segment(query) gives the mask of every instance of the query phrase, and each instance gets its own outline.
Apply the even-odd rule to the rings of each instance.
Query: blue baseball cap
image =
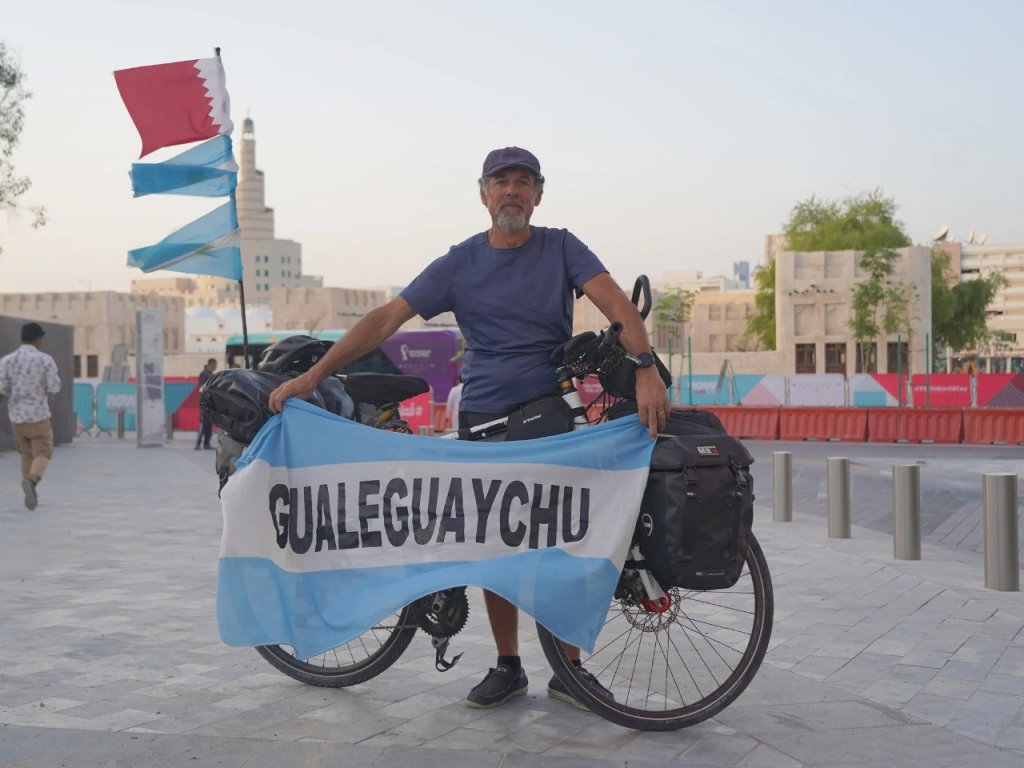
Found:
[[[530,151],[517,147],[507,147],[491,151],[484,160],[482,172],[483,177],[492,176],[504,170],[514,167],[521,167],[530,171],[540,179],[542,177],[539,160]]]

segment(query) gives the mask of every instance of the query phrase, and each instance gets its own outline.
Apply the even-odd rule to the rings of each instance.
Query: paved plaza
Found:
[[[346,689],[311,688],[278,673],[251,650],[224,646],[217,633],[213,606],[221,521],[211,451],[193,451],[194,435],[181,433],[169,446],[139,450],[131,439],[84,436],[57,450],[33,513],[23,509],[17,455],[0,452],[0,768],[90,768],[98,766],[287,768],[293,766],[593,767],[722,766],[781,768],[820,766],[923,768],[1024,766],[1024,595],[983,589],[981,473],[1021,471],[1024,448],[748,442],[757,460],[755,531],[766,552],[776,592],[775,630],[765,663],[748,690],[716,719],[672,733],[635,733],[546,696],[549,671],[531,624],[525,624],[523,657],[531,682],[529,694],[493,711],[468,709],[461,700],[495,660],[478,590],[473,590],[470,623],[452,642],[462,661],[448,673],[435,672],[430,644],[420,635],[395,666],[373,681]],[[922,466],[922,561],[894,561],[890,529],[892,465],[910,462]],[[852,539],[827,538],[825,460],[829,455],[850,457],[854,523]],[[778,450],[793,451],[795,522],[772,523],[771,457]]]

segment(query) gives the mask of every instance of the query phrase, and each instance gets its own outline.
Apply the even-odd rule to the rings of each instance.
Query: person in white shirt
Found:
[[[22,485],[25,505],[29,510],[35,509],[38,502],[37,488],[53,454],[54,439],[48,395],[57,393],[62,388],[54,358],[40,350],[44,331],[38,323],[28,322],[21,329],[21,347],[0,359],[0,399],[6,398],[16,446],[21,456]]]
[[[451,430],[457,431],[459,427],[459,420],[458,413],[462,390],[463,386],[461,376],[459,376],[449,392],[446,407],[446,414]]]

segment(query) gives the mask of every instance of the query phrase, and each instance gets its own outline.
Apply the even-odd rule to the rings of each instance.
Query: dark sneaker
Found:
[[[36,508],[38,501],[36,490],[36,483],[27,478],[22,481],[22,487],[24,491],[24,504],[29,510],[33,510]]]
[[[495,668],[491,668],[483,681],[472,689],[465,700],[466,705],[473,708],[489,708],[497,706],[517,696],[524,695],[527,691],[528,680],[525,672],[521,667],[517,673],[509,666],[505,664],[500,664]]]
[[[582,710],[589,711],[589,707],[570,694],[557,675],[553,675],[548,685],[548,696],[572,704]],[[614,696],[611,691],[602,686],[595,676],[584,668],[580,667],[578,672],[590,689],[599,695],[610,700],[614,700]]]

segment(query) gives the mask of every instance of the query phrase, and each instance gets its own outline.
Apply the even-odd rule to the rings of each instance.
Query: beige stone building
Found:
[[[841,373],[847,375],[865,370],[859,360],[860,350],[852,335],[849,324],[854,286],[868,277],[860,265],[863,253],[854,251],[828,252],[803,252],[781,251],[776,257],[776,350],[782,361],[782,373]],[[912,373],[923,373],[926,369],[926,340],[931,334],[931,248],[923,246],[915,246],[896,250],[900,257],[895,261],[893,280],[911,286],[913,293],[908,330],[887,335],[873,343],[876,347],[877,373],[896,372],[898,360],[902,359],[904,368]]]
[[[333,287],[278,287],[271,292],[271,309],[274,330],[302,330],[306,332],[340,329],[349,329],[369,311],[386,303],[388,294],[382,289],[356,289]]]
[[[93,292],[0,294],[0,314],[28,320],[55,322],[74,327],[74,377],[102,377],[105,367],[112,365],[114,347],[124,346],[130,356],[134,356],[136,335],[136,309],[153,309],[162,311],[164,323],[163,340],[165,355],[175,355],[184,352],[184,301],[181,297],[150,294],[130,294],[108,291]]]

